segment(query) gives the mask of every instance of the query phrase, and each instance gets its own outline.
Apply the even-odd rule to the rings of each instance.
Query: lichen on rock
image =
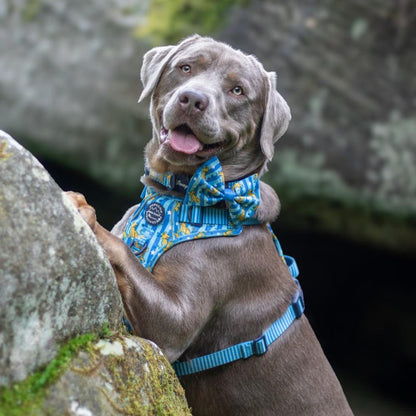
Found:
[[[132,336],[116,334],[109,339],[99,341],[91,346],[88,350],[81,351],[59,380],[49,389],[44,400],[42,410],[54,409],[60,414],[78,414],[75,412],[71,413],[71,409],[83,409],[93,415],[132,415],[136,416],[155,415],[190,415],[183,390],[170,365],[158,347],[149,341]]]
[[[98,340],[96,335],[88,334],[76,338],[61,347],[57,356],[44,370],[36,372],[23,382],[15,385],[11,389],[3,388],[0,392],[0,416],[44,416],[69,415],[73,416],[100,415],[114,416],[125,415],[143,416],[148,415],[169,416],[191,416],[190,410],[187,405],[183,390],[169,363],[157,346],[149,341],[119,332],[111,334],[110,338]]]

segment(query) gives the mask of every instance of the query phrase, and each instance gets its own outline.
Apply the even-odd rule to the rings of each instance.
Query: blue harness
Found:
[[[221,166],[217,157],[213,158],[199,168],[197,172],[188,181],[181,175],[181,181],[171,173],[160,175],[147,171],[148,175],[171,190],[176,190],[185,185],[186,191],[185,195],[176,196],[157,193],[152,189],[146,187],[142,194],[142,201],[127,223],[123,235],[123,239],[144,266],[151,271],[159,258],[163,253],[175,245],[185,241],[203,238],[240,235],[245,225],[260,224],[254,215],[260,202],[259,182],[257,174],[243,179],[225,184]]]
[[[243,231],[243,226],[261,223],[254,217],[260,201],[259,179],[257,173],[239,181],[225,182],[221,164],[216,156],[202,165],[191,178],[184,175],[175,175],[171,173],[161,174],[146,170],[147,175],[170,190],[178,192],[178,196],[158,193],[151,188],[145,187],[142,196],[142,201],[127,222],[123,235],[123,240],[130,248],[144,267],[151,272],[162,254],[175,245],[182,242],[196,239],[238,235]],[[258,338],[188,361],[177,361],[172,364],[178,377],[195,373],[226,364],[234,361],[264,354],[272,343],[285,332],[294,321],[302,315],[305,307],[301,288],[297,279],[299,272],[295,261],[292,257],[284,255],[280,244],[269,225],[278,253],[286,263],[298,287],[291,304],[283,315],[278,319]]]

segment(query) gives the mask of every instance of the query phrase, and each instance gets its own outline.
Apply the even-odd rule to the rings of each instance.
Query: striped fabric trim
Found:
[[[215,207],[207,207],[199,206],[187,205],[183,203],[180,212],[179,221],[196,225],[209,224],[223,226],[229,226],[232,224],[228,210]],[[251,217],[239,222],[239,226],[261,224],[261,223],[258,219]]]

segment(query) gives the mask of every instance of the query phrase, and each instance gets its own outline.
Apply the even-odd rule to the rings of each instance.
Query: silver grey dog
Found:
[[[128,220],[137,207],[132,207],[110,233],[96,222],[95,211],[80,194],[70,193],[72,199],[104,248],[115,271],[127,318],[136,334],[154,341],[160,346],[170,361],[193,359],[260,336],[288,308],[297,289],[286,265],[277,251],[267,224],[276,219],[280,206],[277,194],[262,181],[260,187],[261,200],[254,216],[260,224],[245,226],[238,236],[199,239],[175,245],[161,256],[150,274],[121,238]],[[201,165],[215,155],[220,161],[226,181],[234,181],[256,173],[261,175],[274,154],[274,143],[286,130],[291,117],[289,107],[276,89],[274,73],[268,73],[256,59],[219,42],[195,35],[176,45],[154,48],[145,55],[141,75],[144,88],[141,99],[151,96],[150,109],[154,135],[146,148],[146,167],[159,174],[170,173],[192,176]],[[306,318],[303,314],[262,354],[194,374],[180,377],[194,415],[227,415],[340,416],[352,414],[341,387]],[[153,191],[163,194],[178,193],[170,190],[149,175],[141,179]]]

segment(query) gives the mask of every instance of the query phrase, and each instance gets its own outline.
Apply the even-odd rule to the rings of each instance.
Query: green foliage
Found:
[[[150,5],[146,24],[137,28],[136,33],[137,37],[148,37],[153,44],[170,43],[176,43],[185,37],[195,33],[206,35],[210,34],[219,28],[224,23],[228,11],[232,6],[246,4],[249,0],[215,0],[211,1],[201,0],[152,0]]]
[[[41,0],[27,0],[24,4],[21,12],[23,20],[27,22],[30,22],[36,19],[40,12],[41,12],[42,4]]]
[[[80,349],[88,349],[99,337],[93,334],[84,334],[73,338],[64,345],[60,347],[56,356],[44,369],[36,371],[25,380],[9,388],[4,387],[0,389],[0,416],[28,416],[33,414],[41,406],[46,388],[56,381],[71,362]]]

